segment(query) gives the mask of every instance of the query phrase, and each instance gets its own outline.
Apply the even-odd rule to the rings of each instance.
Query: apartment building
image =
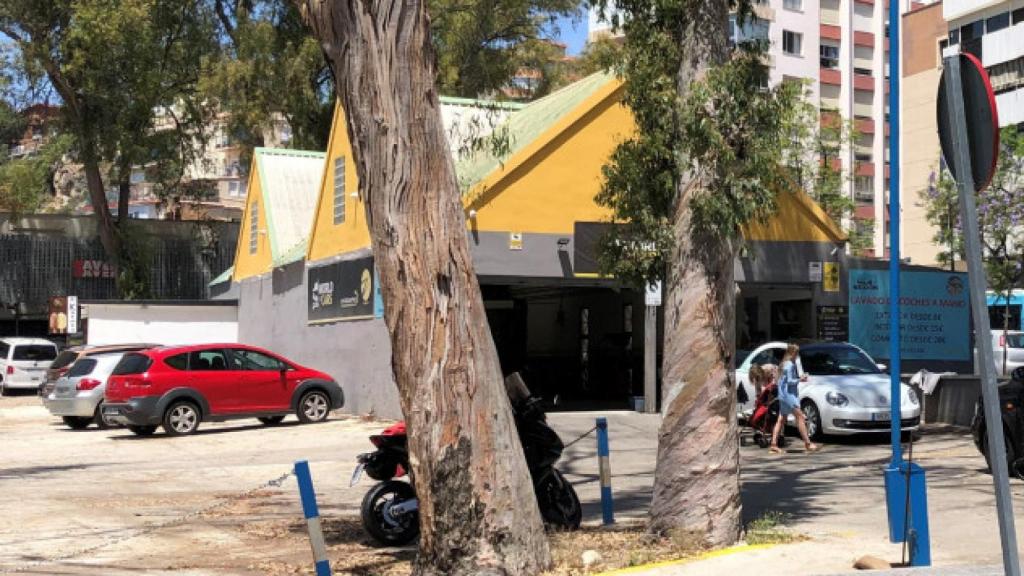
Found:
[[[995,92],[1000,124],[1004,126],[1024,124],[1024,21],[1024,0],[945,0],[942,4],[943,16],[948,26],[949,36],[943,47],[959,47],[959,51],[973,54],[980,60],[988,72]]]
[[[889,171],[887,147],[888,115],[886,99],[888,66],[887,3],[879,0],[757,0],[754,7],[754,16],[741,24],[733,16],[730,23],[733,42],[756,39],[770,41],[770,79],[773,84],[794,79],[805,81],[808,87],[810,101],[819,107],[824,122],[841,120],[854,123],[859,134],[841,153],[841,166],[845,174],[854,176],[847,179],[846,192],[856,203],[854,221],[845,223],[849,226],[864,226],[866,221],[874,221],[874,238],[867,255],[887,255],[888,217],[886,195]],[[589,36],[591,40],[614,33],[610,25],[591,11]]]

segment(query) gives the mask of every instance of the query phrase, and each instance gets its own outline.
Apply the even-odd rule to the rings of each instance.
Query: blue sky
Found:
[[[587,13],[583,12],[578,20],[574,23],[572,18],[560,18],[557,22],[559,33],[556,38],[567,45],[567,54],[572,55],[578,55],[586,43],[587,33]]]

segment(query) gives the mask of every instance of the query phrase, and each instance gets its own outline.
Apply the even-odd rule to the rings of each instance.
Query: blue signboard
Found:
[[[901,350],[903,359],[928,360],[969,361],[971,356],[967,278],[966,274],[938,272],[901,272]],[[849,280],[849,320],[850,342],[862,348],[874,358],[889,358],[889,273],[884,270],[851,270]]]

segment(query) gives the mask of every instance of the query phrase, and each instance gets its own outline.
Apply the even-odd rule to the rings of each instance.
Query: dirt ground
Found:
[[[123,429],[68,431],[30,396],[0,398],[0,505],[5,521],[0,523],[0,573],[35,574],[84,574],[269,575],[312,574],[311,554],[294,478],[288,475],[296,459],[309,460],[335,574],[380,575],[406,574],[415,549],[380,549],[371,547],[358,521],[358,505],[370,482],[347,486],[357,454],[371,449],[367,437],[385,424],[337,415],[322,425],[300,426],[291,418],[282,426],[267,429],[254,420],[203,425],[196,436],[138,438]],[[808,541],[797,546],[828,545],[835,562],[821,564],[822,571],[846,568],[858,552],[897,555],[900,549],[886,540],[881,470],[889,447],[882,441],[835,441],[815,456],[793,453],[774,458],[754,446],[742,447],[744,508],[747,521],[768,516],[783,517],[786,531]],[[560,465],[579,491],[588,528],[582,535],[553,537],[561,574],[585,573],[577,560],[582,549],[597,549],[604,557],[594,570],[681,556],[693,551],[689,543],[650,540],[636,523],[647,513],[653,478],[657,416],[613,412],[609,416],[618,529],[599,529],[600,509],[595,443],[592,435],[569,447]],[[932,513],[933,557],[944,563],[997,562],[999,557],[989,475],[984,473],[984,462],[962,432],[938,431],[926,435],[915,451],[929,472],[929,496]],[[567,443],[592,428],[595,414],[552,414],[551,421]],[[1021,482],[1014,482],[1018,511],[1024,506]]]

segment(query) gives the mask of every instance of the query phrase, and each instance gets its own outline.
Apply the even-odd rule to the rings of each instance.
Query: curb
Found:
[[[677,566],[710,559],[726,556],[738,553],[767,549],[782,545],[780,544],[758,544],[754,545],[746,544],[742,544],[726,548],[709,551],[698,555],[686,558],[651,563],[603,572],[597,574],[594,576],[616,576],[640,573],[649,570],[665,567]]]

